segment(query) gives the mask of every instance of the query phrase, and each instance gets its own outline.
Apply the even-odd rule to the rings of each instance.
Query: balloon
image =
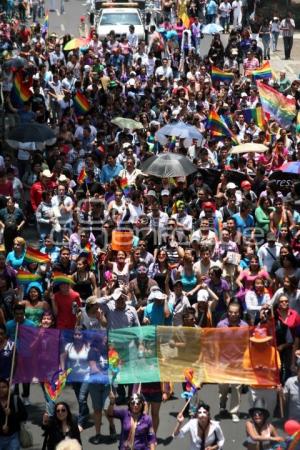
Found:
[[[300,430],[300,424],[298,421],[294,420],[289,420],[285,422],[284,426],[284,430],[288,435],[292,435],[298,431]]]

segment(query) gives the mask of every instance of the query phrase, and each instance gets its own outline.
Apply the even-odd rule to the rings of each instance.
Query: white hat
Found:
[[[209,298],[209,294],[207,290],[205,289],[200,289],[197,294],[197,302],[207,302]]]
[[[234,183],[232,182],[228,182],[230,183],[227,183],[226,188],[226,190],[232,189],[236,189],[237,187],[238,186]]]
[[[243,97],[248,97],[248,94],[246,92],[242,92],[240,96]]]
[[[149,196],[155,197],[156,198],[157,197],[155,191],[153,190],[149,190],[146,195]]]
[[[113,293],[112,296],[113,300],[115,300],[115,301],[119,299],[122,295],[125,295],[123,290],[120,288],[116,288]]]
[[[126,149],[132,146],[132,144],[128,142],[126,142],[122,144],[122,149]]]
[[[170,195],[170,191],[167,189],[163,189],[161,192],[161,196],[169,196]]]
[[[58,179],[59,182],[63,182],[67,181],[67,179],[66,175],[62,174],[61,174]]]
[[[157,286],[155,286],[150,290],[150,294],[148,298],[148,301],[152,301],[156,299],[159,300],[163,300],[167,297],[166,296]]]
[[[42,171],[42,176],[44,177],[51,178],[53,175],[50,171],[49,169],[46,169]]]

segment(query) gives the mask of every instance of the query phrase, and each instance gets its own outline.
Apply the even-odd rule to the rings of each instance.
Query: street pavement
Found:
[[[175,384],[175,397],[161,406],[160,415],[160,424],[158,432],[158,448],[163,448],[167,447],[171,450],[189,450],[189,440],[188,435],[184,440],[171,438],[172,432],[176,423],[176,415],[181,410],[184,405],[184,400],[180,397],[181,389],[181,385]],[[241,419],[239,423],[233,423],[230,418],[221,421],[221,426],[226,440],[225,445],[223,450],[243,450],[243,442],[246,438],[245,431],[245,421],[249,407],[248,398],[248,394],[243,394],[240,411]],[[30,397],[33,406],[28,406],[29,418],[32,422],[29,427],[33,434],[34,438],[34,445],[33,450],[41,450],[43,441],[42,432],[40,426],[44,409],[44,404],[42,391],[39,385],[32,385]],[[207,385],[202,388],[199,397],[211,406],[211,414],[213,418],[218,414],[218,390],[217,385]],[[107,419],[103,417],[103,424],[102,428],[103,442],[101,448],[109,450],[117,450],[119,443],[111,443],[109,436],[109,431]],[[78,407],[73,390],[68,386],[63,392],[59,400],[66,401],[71,407],[72,413],[76,415],[78,412]],[[83,450],[91,450],[98,447],[89,442],[89,438],[94,435],[94,428],[91,420],[91,426],[82,432]],[[282,433],[280,420],[272,422],[277,426],[281,435]],[[115,420],[117,433],[121,432],[119,421]],[[89,399],[90,412],[92,412],[91,404]]]

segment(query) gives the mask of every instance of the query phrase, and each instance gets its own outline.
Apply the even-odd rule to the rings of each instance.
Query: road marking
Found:
[[[61,31],[64,32],[65,31],[65,27],[63,23],[59,26],[61,27]]]
[[[56,9],[57,16],[60,16],[60,13],[58,9]]]

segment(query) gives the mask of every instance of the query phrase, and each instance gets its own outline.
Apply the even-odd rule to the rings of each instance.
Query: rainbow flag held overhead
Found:
[[[32,93],[30,90],[30,82],[25,82],[25,81],[21,72],[17,72],[14,77],[13,82],[13,84],[11,92],[11,99],[13,106],[18,107],[22,107],[25,102],[29,101],[32,95]]]
[[[28,263],[31,263],[46,264],[50,262],[51,262],[50,256],[47,254],[43,253],[36,249],[29,247],[27,247],[26,252],[24,257],[24,261]]]
[[[259,128],[264,129],[266,124],[266,122],[263,111],[262,107],[258,107],[254,108],[251,108],[242,110],[242,113],[244,117],[246,122],[249,124],[249,123],[252,118],[255,122],[255,123]]]
[[[235,75],[231,72],[227,72],[220,69],[218,67],[212,66],[211,75],[212,80],[215,81],[231,82],[233,80],[234,76]]]
[[[61,370],[61,369],[54,374],[51,380],[51,382],[47,381],[44,384],[46,394],[49,399],[53,401],[56,401],[59,395],[60,395],[66,384],[68,375],[71,373],[72,369],[70,368],[66,370]]]
[[[82,115],[86,114],[89,110],[91,105],[90,105],[89,101],[85,95],[80,91],[78,90],[74,96],[73,100],[74,104],[75,113],[78,115]]]
[[[87,174],[85,170],[85,167],[83,167],[80,172],[77,178],[77,183],[81,185],[86,180],[87,176]]]
[[[260,81],[257,81],[257,85],[260,98],[263,110],[276,120],[281,126],[285,127],[290,126],[294,119],[296,115],[296,107],[295,98],[288,98],[273,88],[267,85]]]
[[[95,263],[93,254],[91,246],[92,245],[88,242],[84,248],[82,252],[83,255],[86,256],[87,260],[87,262],[91,270],[95,270]]]
[[[22,270],[18,270],[16,277],[19,284],[28,284],[32,282],[41,280],[41,276],[38,274],[34,274],[30,272]]]
[[[73,279],[69,276],[63,273],[59,272],[53,272],[52,277],[54,285],[55,284],[73,284],[75,283]]]
[[[128,182],[128,179],[126,178],[121,178],[119,183],[120,187],[120,188],[123,192],[125,196],[128,196],[130,194],[131,190],[131,188]]]
[[[44,21],[42,25],[41,31],[42,35],[44,35],[48,33],[49,25],[49,14],[47,10],[44,20]]]
[[[236,138],[225,122],[219,115],[215,110],[212,110],[209,115],[208,120],[207,127],[211,132],[213,136],[220,137],[224,136],[229,137],[231,138],[232,142],[234,145],[238,145],[238,142]]]
[[[271,67],[269,61],[264,62],[262,65],[259,69],[255,70],[252,71],[252,76],[255,80],[262,79],[269,79],[273,76]]]

